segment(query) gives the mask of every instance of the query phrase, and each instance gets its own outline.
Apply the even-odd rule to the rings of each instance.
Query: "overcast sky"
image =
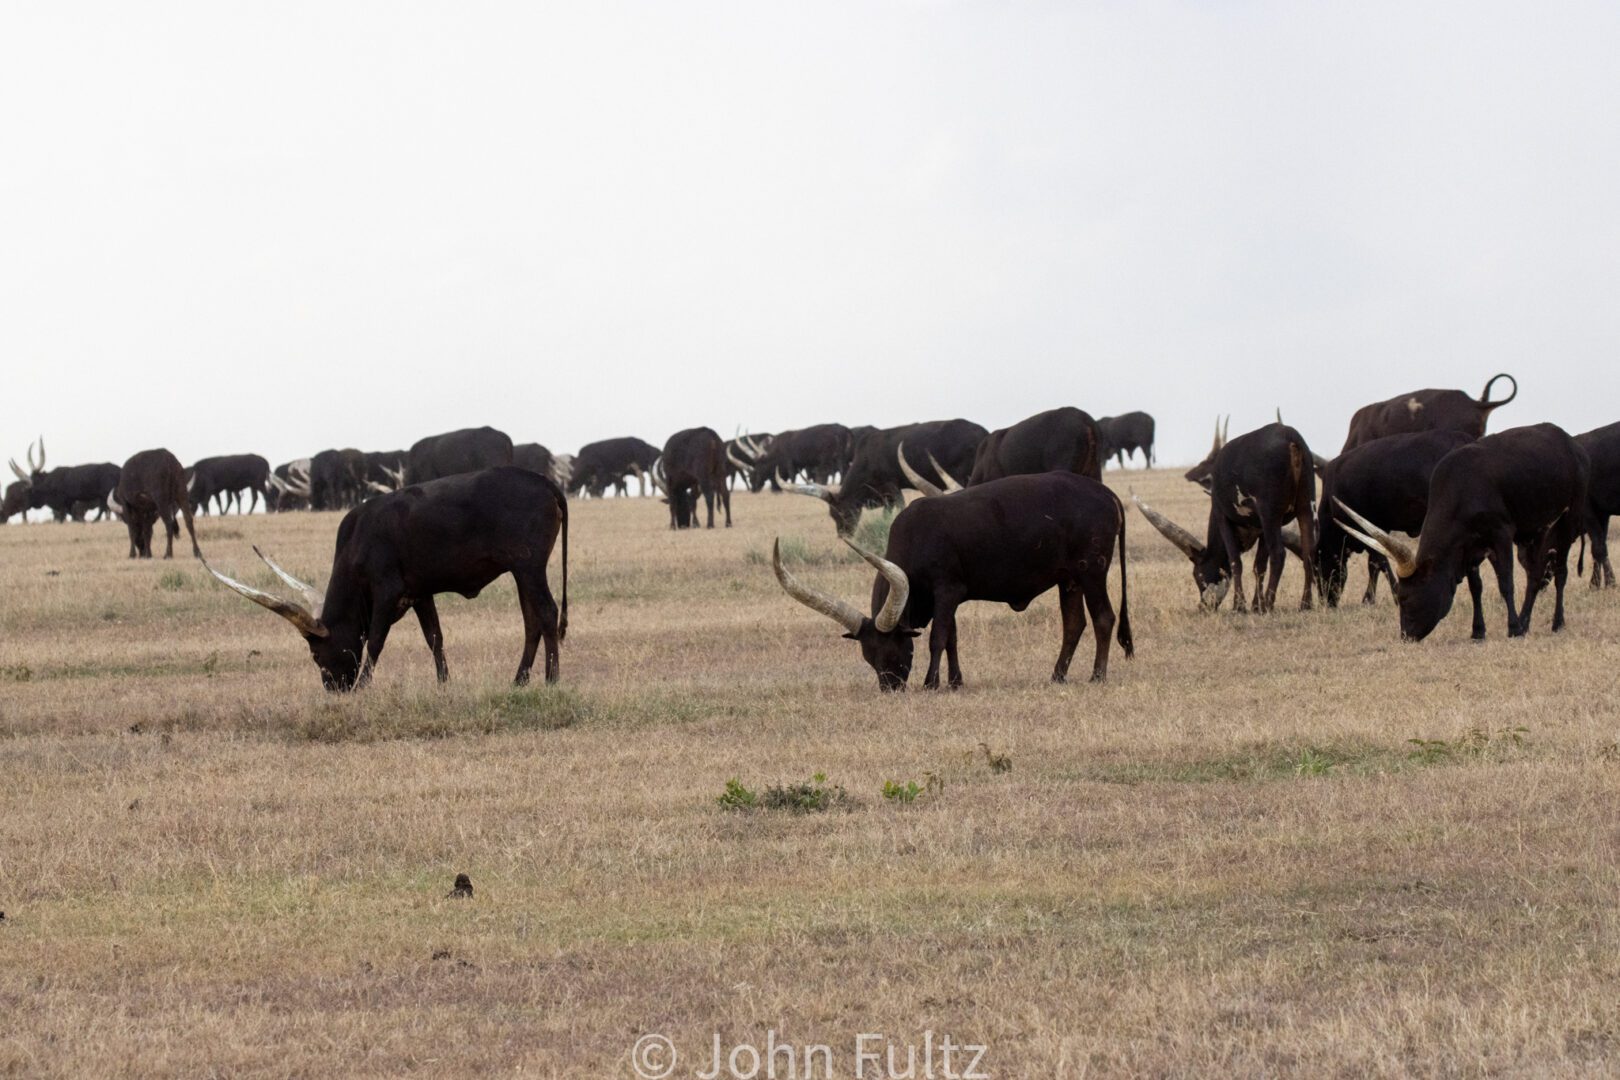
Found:
[[[1478,390],[1499,369],[1517,374],[1523,391],[1492,428],[1552,419],[1576,432],[1620,418],[1620,4],[744,2],[97,4],[52,0],[0,8],[0,458],[44,432],[54,464],[111,459],[163,444],[183,458],[254,449],[276,462],[334,445],[388,450],[441,430],[487,422],[565,453],[594,438],[634,433],[657,443],[683,426],[774,430],[824,421],[883,424],[963,415],[993,428],[1054,405],[1156,414],[1163,461],[1201,456],[1216,412],[1231,412],[1233,434],[1267,421],[1276,405],[1320,452],[1336,452],[1354,406],[1427,385]]]

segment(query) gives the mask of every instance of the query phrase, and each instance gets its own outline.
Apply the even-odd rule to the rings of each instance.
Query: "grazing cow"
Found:
[[[1515,399],[1517,392],[1516,379],[1503,372],[1491,377],[1478,401],[1469,397],[1465,391],[1453,389],[1424,389],[1361,407],[1353,415],[1342,452],[1384,436],[1430,430],[1459,430],[1477,439],[1483,435],[1491,412]],[[1494,401],[1490,399],[1491,388],[1499,379],[1508,379],[1513,388],[1506,398]]]
[[[669,438],[654,471],[654,480],[664,491],[670,507],[671,529],[683,529],[696,526],[697,499],[700,492],[707,508],[707,528],[714,529],[714,506],[717,498],[723,503],[726,527],[731,528],[730,492],[725,486],[725,463],[724,442],[711,428],[699,427],[678,432]]]
[[[1156,425],[1153,417],[1145,412],[1133,411],[1120,416],[1099,418],[1096,422],[1101,443],[1101,458],[1105,461],[1112,457],[1116,458],[1119,466],[1124,467],[1129,456],[1136,452],[1141,452],[1146,466],[1151,467],[1155,464],[1154,446]]]
[[[979,445],[967,485],[971,487],[1007,476],[1055,471],[1067,471],[1101,480],[1102,457],[1097,424],[1088,413],[1073,407],[1061,407],[1036,414],[1007,428],[992,431]]]
[[[421,439],[412,446],[408,454],[407,481],[412,484],[514,463],[514,450],[512,441],[504,432],[485,426],[454,431]]]
[[[773,438],[756,459],[757,463],[750,476],[750,489],[758,494],[768,482],[780,488],[781,480],[791,481],[801,474],[811,483],[825,485],[842,472],[849,457],[850,430],[842,424],[827,423],[781,433]]]
[[[962,603],[976,600],[1007,604],[1018,612],[1051,588],[1058,587],[1063,626],[1062,643],[1051,680],[1063,683],[1090,611],[1097,643],[1091,681],[1105,678],[1116,615],[1108,594],[1107,579],[1116,541],[1122,570],[1117,639],[1128,657],[1133,651],[1128,612],[1124,511],[1117,496],[1099,482],[1070,472],[1013,476],[972,487],[949,497],[912,502],[892,522],[885,556],[880,557],[845,538],[845,542],[877,570],[869,618],[853,606],[798,581],[782,566],[779,541],[773,549],[773,571],[791,597],[838,622],[877,674],[882,691],[905,690],[912,666],[915,637],[932,622],[925,688],[938,688],[941,653],[948,657],[948,686],[958,688],[963,682],[958,656],[956,610]]]
[[[170,451],[160,448],[138,452],[123,465],[117,486],[106,504],[125,521],[130,542],[129,558],[153,558],[152,539],[156,521],[162,520],[166,533],[165,559],[172,558],[173,542],[179,531],[176,514],[182,515],[195,557],[202,557],[197,543],[191,506],[186,489],[183,467]]]
[[[399,490],[404,486],[407,463],[407,452],[403,450],[363,453],[364,470],[363,477],[366,491],[376,493],[385,493]]]
[[[1208,489],[1212,499],[1205,544],[1137,499],[1138,506],[1159,531],[1189,557],[1203,607],[1217,609],[1231,586],[1235,587],[1234,610],[1247,611],[1241,577],[1241,555],[1252,546],[1256,547],[1254,609],[1261,613],[1271,611],[1286,555],[1295,541],[1283,531],[1289,517],[1297,523],[1297,552],[1306,567],[1300,610],[1311,608],[1314,558],[1315,462],[1307,444],[1295,429],[1276,422],[1226,442],[1212,455]]]
[[[273,572],[303,596],[303,604],[265,593],[204,567],[224,584],[289,621],[305,638],[328,691],[347,691],[367,684],[393,624],[413,609],[433,656],[439,682],[448,680],[448,669],[434,596],[454,592],[471,599],[502,574],[513,574],[525,625],[525,647],[514,682],[527,683],[540,641],[545,640],[545,680],[555,683],[559,673],[559,644],[567,631],[568,513],[563,491],[551,479],[517,467],[507,466],[418,484],[368,500],[347,514],[339,526],[335,555],[324,595],[259,554]],[[546,568],[560,532],[562,543],[563,590],[560,614],[549,588]]]
[[[548,448],[539,443],[514,444],[511,464],[556,479],[556,458]]]
[[[309,483],[311,508],[318,511],[348,509],[358,504],[366,493],[367,464],[363,453],[357,449],[348,448],[340,450],[330,449],[319,452],[310,460]]]
[[[28,471],[23,471],[13,459],[8,463],[23,488],[25,504],[15,504],[17,514],[32,509],[49,508],[55,521],[82,520],[88,511],[96,510],[98,520],[106,516],[106,498],[117,485],[119,467],[111,462],[62,467],[45,471],[46,457],[42,436],[37,443],[39,454],[36,462],[33,444],[27,450]]]
[[[1593,561],[1591,587],[1615,587],[1615,577],[1608,558],[1607,538],[1610,516],[1620,512],[1620,423],[1614,423],[1576,436],[1575,440],[1589,456],[1590,464],[1587,527],[1591,542]],[[1584,568],[1578,563],[1577,575],[1584,573]]]
[[[1417,545],[1396,539],[1340,499],[1331,511],[1343,515],[1346,531],[1390,560],[1397,573],[1396,591],[1403,639],[1423,640],[1451,609],[1458,581],[1489,557],[1508,612],[1508,636],[1521,636],[1528,631],[1533,604],[1550,567],[1555,585],[1554,632],[1564,627],[1564,594],[1569,549],[1584,531],[1590,466],[1586,452],[1560,427],[1545,423],[1509,430],[1462,445],[1442,458],[1432,473],[1426,511]],[[1513,592],[1515,546],[1528,578],[1523,606],[1516,609]]]
[[[188,494],[194,508],[200,511],[217,498],[219,513],[224,514],[232,503],[240,514],[241,491],[251,492],[249,513],[256,509],[261,495],[268,502],[267,488],[270,466],[266,459],[256,454],[214,456],[198,460],[189,471]]]
[[[924,461],[936,475],[928,481],[940,488],[957,484],[951,477],[969,475],[979,445],[988,434],[985,428],[961,418],[907,425],[870,432],[862,442],[837,488],[819,484],[795,485],[790,489],[796,493],[817,497],[826,502],[839,534],[852,533],[864,508],[902,505],[904,488],[916,486],[899,465],[899,448],[903,442],[912,461]]]
[[[754,477],[760,466],[760,460],[764,455],[774,436],[770,433],[744,433],[724,442],[727,461],[726,482],[728,489],[735,490],[735,480],[740,477],[746,489],[752,487]]]
[[[1430,478],[1435,467],[1444,456],[1474,438],[1459,431],[1430,431],[1382,437],[1340,455],[1323,468],[1320,506],[1332,508],[1334,497],[1354,506],[1382,529],[1417,535],[1427,509]],[[1374,604],[1380,572],[1394,581],[1387,560],[1346,533],[1332,512],[1319,514],[1316,556],[1318,583],[1329,606],[1337,606],[1345,583],[1348,558],[1353,552],[1368,552],[1368,578],[1362,604]],[[1481,585],[1476,571],[1470,570],[1469,585],[1476,602],[1474,623],[1482,636],[1484,631],[1483,616],[1478,607]]]
[[[8,522],[12,516],[21,515],[26,521],[26,514],[29,509],[29,496],[31,485],[28,481],[20,480],[13,482],[6,487],[3,499],[0,503],[0,523]]]
[[[610,485],[621,495],[628,494],[624,477],[633,474],[638,478],[640,494],[646,496],[648,474],[659,455],[658,448],[637,437],[620,437],[586,444],[574,457],[569,489],[601,498]]]
[[[267,479],[268,484],[266,498],[267,511],[281,512],[310,509],[312,459],[304,458],[276,466]]]

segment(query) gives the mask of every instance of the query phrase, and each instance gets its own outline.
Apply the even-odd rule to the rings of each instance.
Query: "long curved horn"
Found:
[[[1210,455],[1218,452],[1222,445],[1221,434],[1221,421],[1218,414],[1215,423],[1214,435]]]
[[[773,571],[782,588],[793,598],[812,610],[827,616],[840,624],[850,635],[858,632],[865,620],[864,616],[853,606],[829,594],[801,583],[782,566],[780,555],[780,541],[778,537],[773,544]]]
[[[1221,439],[1221,446],[1224,447],[1229,440],[1230,414],[1228,414],[1225,419],[1222,430]]]
[[[873,620],[875,628],[883,634],[893,630],[904,613],[909,596],[909,581],[907,575],[898,565],[863,548],[846,537],[842,538],[847,545],[884,576],[890,586],[885,604]]]
[[[1491,378],[1487,383],[1478,403],[1482,409],[1489,411],[1507,404],[1516,398],[1518,388],[1516,380],[1512,375],[1505,373],[1499,373]],[[1509,396],[1499,401],[1490,401],[1490,391],[1496,380],[1507,378],[1513,386]]]
[[[1390,562],[1400,578],[1410,577],[1416,570],[1416,551],[1411,545],[1397,540],[1388,533],[1374,525],[1335,496],[1334,503],[1366,532],[1352,528],[1341,519],[1340,524],[1347,532],[1371,549],[1383,554]]]
[[[798,494],[815,497],[829,503],[833,502],[837,495],[837,491],[826,486],[812,483],[800,484],[793,484],[782,479],[778,470],[777,478],[778,485],[788,491]]]
[[[1284,422],[1280,411],[1280,406],[1277,406],[1275,411],[1276,423],[1281,424]]]
[[[8,459],[8,465],[19,480],[25,484],[31,484],[32,482],[30,474],[23,471],[13,459]]]
[[[398,489],[376,481],[368,480],[367,483],[368,488],[380,493],[393,493]]]
[[[253,551],[283,582],[303,594],[312,611],[319,613],[324,610],[324,594],[293,576],[278,565],[255,546]]]
[[[283,617],[302,633],[308,636],[327,637],[329,632],[319,619],[299,605],[253,588],[215,571],[203,558],[203,566],[214,578],[240,594]]]
[[[1152,508],[1133,493],[1131,497],[1138,508],[1154,527],[1168,540],[1191,559],[1196,559],[1205,551],[1205,545],[1199,542],[1194,535]]]
[[[963,490],[962,485],[953,478],[940,464],[932,453],[928,450],[927,455],[930,463],[940,477],[943,484],[945,494]]]
[[[662,456],[660,455],[654,462],[649,472],[653,485],[658,491],[668,495],[668,490],[661,478],[661,472]]]
[[[739,440],[741,444],[753,457],[757,458],[763,454],[764,448],[753,439],[748,433],[744,433]]]
[[[739,459],[732,451],[731,445],[727,443],[726,452],[726,456],[733,466],[746,473],[751,473],[753,468],[752,463],[746,463]]]
[[[897,456],[900,469],[910,483],[925,496],[937,496],[945,494],[944,490],[924,478],[911,467],[904,453],[904,444],[902,440],[897,447]]]
[[[38,440],[39,456],[37,464],[33,461],[32,448],[30,448],[29,459],[33,471],[39,472],[43,472],[46,464],[46,457],[42,434]]]

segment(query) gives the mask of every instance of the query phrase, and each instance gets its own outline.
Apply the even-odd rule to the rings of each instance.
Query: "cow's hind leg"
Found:
[[[1466,577],[1469,589],[1473,609],[1471,638],[1477,641],[1486,639],[1486,626],[1483,613],[1482,597],[1483,587],[1479,568],[1477,564],[1467,571]]]
[[[443,637],[435,602],[432,597],[427,597],[416,602],[413,606],[427,644],[433,656],[437,678],[440,683],[447,682],[449,677],[447,662],[444,650]]]
[[[1088,576],[1083,585],[1086,605],[1090,612],[1095,640],[1094,666],[1090,681],[1099,682],[1105,680],[1116,617],[1107,589],[1109,563],[1103,562],[1100,571]]]
[[[166,544],[164,559],[172,559],[174,538],[178,535],[179,527],[172,510],[160,516],[165,530]]]
[[[1077,585],[1066,584],[1059,587],[1059,597],[1063,632],[1061,648],[1052,676],[1052,682],[1065,683],[1072,658],[1085,629],[1086,621],[1083,590]]]
[[[1489,557],[1496,575],[1498,586],[1507,610],[1508,622],[1508,636],[1513,637],[1522,636],[1524,630],[1521,624],[1514,595],[1514,551],[1511,537],[1502,537],[1490,551]]]
[[[525,623],[525,647],[514,682],[517,686],[527,684],[541,638],[545,641],[545,678],[548,683],[555,683],[560,676],[559,623],[559,610],[550,592],[544,569],[514,573]]]

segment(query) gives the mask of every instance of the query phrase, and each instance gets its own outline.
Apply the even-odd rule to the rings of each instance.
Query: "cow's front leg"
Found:
[[[425,639],[431,651],[435,666],[438,682],[443,683],[448,681],[448,669],[443,642],[443,638],[435,603],[432,597],[427,597],[415,602],[414,608]]]

